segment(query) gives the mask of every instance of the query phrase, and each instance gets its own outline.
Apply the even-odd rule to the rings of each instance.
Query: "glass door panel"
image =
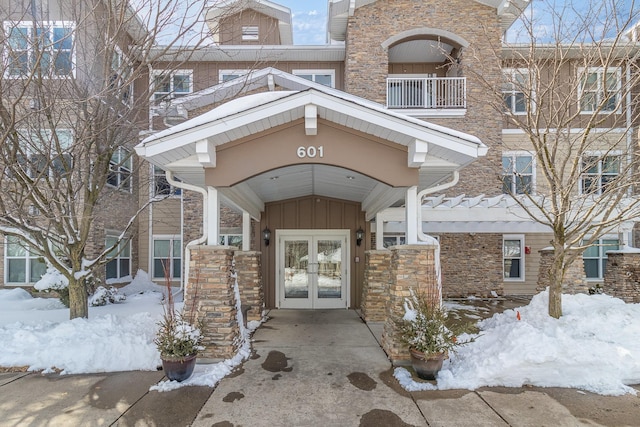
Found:
[[[310,276],[307,270],[309,263],[309,240],[284,240],[284,294],[285,298],[305,299],[309,298],[310,292]]]
[[[342,276],[342,248],[343,244],[342,240],[316,240],[317,266],[317,298],[342,298],[342,287],[343,283]]]
[[[349,230],[279,230],[277,254],[278,254],[278,277],[277,292],[280,308],[346,308],[348,304],[348,242]]]

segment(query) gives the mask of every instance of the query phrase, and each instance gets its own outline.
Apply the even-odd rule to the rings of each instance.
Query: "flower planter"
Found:
[[[163,369],[166,376],[169,380],[181,382],[187,379],[192,375],[196,362],[196,355],[192,355],[184,358],[162,358]]]
[[[416,350],[410,349],[412,366],[419,378],[426,380],[435,380],[437,373],[441,370],[444,360],[448,357],[448,353],[425,354]]]

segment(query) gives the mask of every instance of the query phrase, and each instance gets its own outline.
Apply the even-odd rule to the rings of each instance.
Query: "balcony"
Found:
[[[466,108],[466,77],[458,77],[400,78],[391,77],[387,79],[387,108],[400,110],[411,115],[432,116],[444,116],[448,115],[455,116],[464,115]]]

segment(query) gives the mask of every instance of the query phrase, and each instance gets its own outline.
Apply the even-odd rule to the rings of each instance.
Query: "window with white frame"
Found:
[[[220,245],[225,246],[235,246],[241,248],[242,248],[243,238],[244,237],[240,234],[222,234],[221,233],[219,243],[220,241]]]
[[[621,72],[619,68],[612,67],[610,68],[579,68],[579,88],[578,92],[580,108],[581,113],[592,113],[596,111],[602,111],[603,113],[614,112],[619,109],[619,103],[621,99]]]
[[[534,191],[534,179],[535,173],[534,158],[529,152],[507,152],[502,154],[502,171],[503,193],[508,194],[532,194]]]
[[[31,249],[22,241],[18,238],[13,236],[7,236],[5,240],[5,249],[4,253],[5,261],[5,283],[10,284],[25,284],[34,283],[41,279],[42,275],[46,272],[46,264],[41,256],[35,251]]]
[[[587,279],[603,279],[605,274],[607,259],[606,251],[619,250],[619,238],[603,238],[596,241],[583,252],[583,258],[585,275]]]
[[[105,279],[116,279],[131,275],[130,267],[131,269],[131,242],[128,240],[121,241],[116,245],[118,237],[114,236],[106,236],[105,247],[114,247],[108,254],[109,261],[106,263],[105,270]]]
[[[153,236],[153,259],[152,263],[153,277],[155,279],[168,277],[173,279],[177,279],[181,277],[181,264],[182,259],[181,255],[182,251],[180,238],[168,236]]]
[[[60,22],[5,22],[6,43],[3,43],[5,60],[7,65],[5,76],[17,78],[26,77],[35,73],[47,78],[61,78],[74,76],[74,35],[75,23],[62,21]]]
[[[504,80],[502,88],[503,97],[507,111],[513,114],[526,114],[530,105],[533,105],[531,97],[533,93],[533,86],[531,83],[530,70],[522,68],[509,68],[503,70],[503,76]]]
[[[109,167],[109,173],[107,179],[107,185],[117,188],[121,190],[130,192],[132,188],[131,178],[132,172],[132,157],[129,151],[122,147],[118,147],[112,156]]]
[[[153,93],[152,100],[155,104],[177,98],[185,96],[193,92],[193,70],[176,70],[172,71],[158,70],[154,70],[152,74]]]
[[[240,77],[247,75],[250,71],[251,70],[244,69],[242,70],[220,70],[219,73],[219,83],[222,83],[233,80]]]
[[[131,81],[132,66],[130,61],[125,56],[123,52],[117,46],[113,51],[110,69],[109,86],[111,90],[117,89],[117,95],[122,102],[128,105],[131,105],[133,101],[133,81]]]
[[[243,26],[242,29],[242,40],[245,41],[255,41],[259,39],[259,30],[258,26]]]
[[[384,248],[388,248],[392,246],[402,245],[406,244],[406,238],[404,234],[396,234],[384,233],[383,236],[383,246]]]
[[[524,281],[524,235],[505,235],[503,238],[503,276],[505,281]]]
[[[293,70],[293,74],[311,81],[330,87],[335,87],[335,70]]]
[[[71,150],[73,142],[72,131],[68,129],[57,129],[53,131],[46,129],[42,129],[38,131],[22,130],[19,131],[19,139],[20,151],[17,155],[17,162],[26,175],[34,179],[41,177],[65,177],[72,172],[73,161]]]
[[[181,195],[181,188],[172,186],[167,180],[165,170],[154,165],[152,166],[153,176],[153,197],[166,196],[172,195],[173,196],[177,196]]]
[[[613,181],[616,180],[620,173],[621,161],[621,157],[619,153],[609,153],[604,155],[584,155],[581,160],[581,168],[582,172],[580,184],[580,190],[581,194],[594,194],[598,195],[602,194]]]

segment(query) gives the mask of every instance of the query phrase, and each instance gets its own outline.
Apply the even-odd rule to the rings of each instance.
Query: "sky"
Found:
[[[294,44],[299,45],[321,45],[326,44],[326,25],[328,4],[328,0],[272,0],[276,3],[289,8],[293,16],[292,17]]]
[[[640,304],[626,304],[621,300],[605,295],[563,295],[563,316],[558,321],[547,315],[548,294],[544,292],[535,296],[528,305],[507,310],[479,323],[480,331],[473,342],[463,345],[446,361],[435,383],[414,381],[405,368],[396,368],[395,375],[400,384],[408,390],[441,389],[475,389],[485,386],[520,387],[524,385],[573,388],[605,395],[637,394],[629,385],[640,384]],[[131,283],[119,291],[127,297],[125,301],[101,307],[90,307],[89,319],[68,320],[69,312],[57,299],[33,298],[25,289],[0,289],[0,367],[28,366],[30,370],[48,372],[61,369],[61,375],[74,374],[157,369],[161,359],[153,341],[158,322],[163,312],[163,287],[153,284],[145,272],[139,271]],[[152,386],[152,390],[165,391],[192,385],[214,387],[250,356],[250,335],[261,323],[252,321],[247,329],[241,328],[243,340],[239,352],[232,358],[216,364],[196,366],[193,376],[181,383],[166,380]],[[466,311],[466,317],[480,319],[484,317],[479,306],[457,303],[446,305],[452,313]],[[470,340],[471,336],[459,336],[460,341]]]
[[[319,45],[326,44],[326,27],[328,0],[272,0],[276,3],[288,7],[292,13],[294,44],[299,45]],[[589,15],[587,11],[583,10],[586,6],[586,0],[532,0],[533,15],[529,12],[536,22],[536,35],[544,40],[552,31],[553,24],[551,8],[557,12],[563,11],[564,16],[572,16],[572,10],[576,10],[581,16]],[[634,0],[589,0],[601,5],[614,2],[618,11],[628,11]],[[513,40],[516,36],[512,35],[515,31],[516,23],[509,35]],[[575,25],[579,25],[579,21],[575,20]],[[593,29],[597,33],[598,28]],[[634,5],[637,10],[638,5]],[[589,10],[594,11],[593,7]],[[569,24],[568,28],[573,27]]]

